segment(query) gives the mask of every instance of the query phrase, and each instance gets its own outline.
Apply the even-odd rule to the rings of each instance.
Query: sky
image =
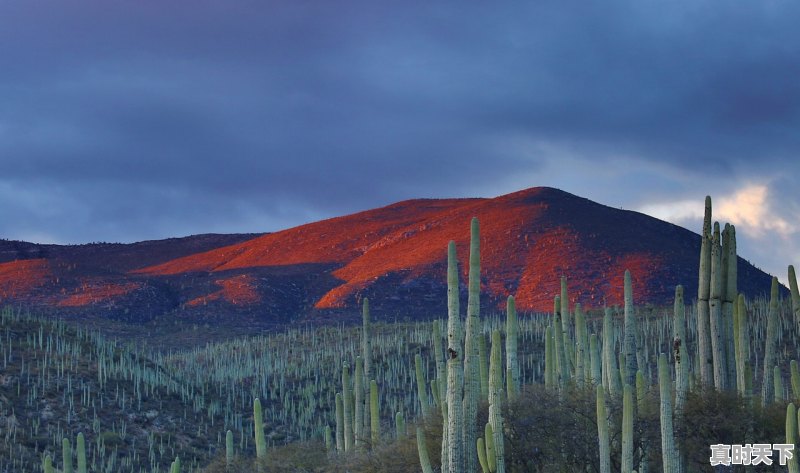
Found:
[[[637,210],[699,232],[705,194],[714,199],[714,218],[736,224],[740,255],[784,281],[787,264],[800,264],[800,63],[800,2],[769,0],[644,0],[485,2],[301,1],[0,0],[0,237],[47,243],[126,242],[202,233],[264,232],[420,197],[491,197],[535,186],[553,186],[610,206]]]

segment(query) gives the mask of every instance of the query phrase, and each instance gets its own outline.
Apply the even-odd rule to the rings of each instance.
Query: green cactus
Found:
[[[618,396],[622,391],[622,386],[614,348],[614,333],[615,333],[612,316],[610,308],[606,307],[604,312],[603,329],[603,369],[604,385],[612,396]]]
[[[520,386],[520,376],[518,360],[518,335],[519,327],[514,296],[509,296],[507,300],[506,313],[506,361],[507,372],[506,376],[507,382],[507,395],[509,400],[513,400],[519,392]]]
[[[596,389],[596,409],[597,415],[598,437],[600,461],[600,473],[611,473],[610,445],[608,421],[605,402],[605,390],[601,384],[597,384]]]
[[[625,384],[623,390],[623,408],[622,433],[621,473],[633,473],[633,435],[634,413],[633,389],[630,384]]]
[[[365,297],[362,302],[362,347],[363,369],[363,381],[372,380],[374,376],[372,365],[372,345],[371,322],[369,303],[369,299]],[[365,408],[363,412],[363,427],[361,430],[362,438],[366,437],[365,429],[372,423],[369,418],[370,412]],[[362,399],[366,400],[369,396],[369,385],[364,382],[363,389],[363,395]]]
[[[489,420],[493,433],[493,443],[496,461],[490,463],[490,470],[499,473],[505,473],[505,463],[503,430],[502,405],[503,401],[502,360],[501,335],[499,330],[494,330],[492,334],[492,339],[489,388]],[[493,463],[496,469],[491,469]]]
[[[416,429],[416,434],[418,451],[421,467],[423,473],[433,473],[433,469],[431,465],[428,453],[424,431],[419,425]]]
[[[744,295],[740,294],[737,299],[736,312],[738,349],[737,347],[737,385],[739,392],[743,397],[747,397],[751,394],[748,388],[748,378],[746,374],[747,367],[749,366],[749,334],[747,318],[747,313]]]
[[[351,384],[349,366],[345,361],[342,368],[342,391],[344,430],[344,446],[345,452],[351,451],[354,447],[354,436],[353,427],[354,415],[353,411],[354,403],[352,391],[350,387]]]
[[[660,398],[660,418],[662,445],[662,451],[663,473],[678,473],[678,462],[676,461],[679,457],[674,437],[673,422],[673,414],[671,404],[672,386],[668,363],[666,354],[662,353],[659,357],[658,366]]]
[[[327,452],[331,452],[333,448],[333,444],[332,433],[330,426],[326,425],[323,432],[323,436],[325,447]],[[232,449],[233,445],[231,444],[229,450],[227,447],[227,442],[226,445],[226,450],[232,457]],[[230,464],[230,461],[227,462]],[[232,436],[231,439],[232,441]]]
[[[494,441],[495,435],[492,427],[490,423],[486,423],[484,431],[485,438],[486,456],[486,460],[488,469],[490,473],[495,473],[497,465],[496,448]]]
[[[417,388],[417,394],[419,399],[422,417],[427,418],[429,410],[428,402],[427,389],[426,391],[427,383],[424,377],[422,365],[422,359],[420,354],[415,354],[415,373]]]
[[[262,407],[259,398],[255,398],[253,411],[254,413],[254,426],[256,449],[256,455],[258,460],[261,461],[266,457],[266,442],[264,432],[263,424]]]
[[[776,348],[779,324],[778,317],[778,282],[777,277],[773,277],[767,322],[767,328],[765,344],[763,368],[762,393],[762,405],[766,406],[770,404],[774,401],[774,392],[773,371],[771,367],[775,366]]]
[[[720,230],[719,223],[715,221],[711,245],[711,280],[709,310],[710,314],[710,322],[714,386],[719,390],[727,390],[727,365],[725,359],[725,330],[722,313],[722,271],[720,237]]]
[[[775,400],[778,401],[782,401],[785,399],[783,383],[782,376],[780,368],[776,365],[773,369],[774,392]]]
[[[584,383],[590,376],[590,360],[588,334],[585,317],[582,311],[581,304],[577,303],[575,306],[574,316],[575,324],[575,376],[576,386],[583,387]]]
[[[624,345],[625,367],[625,376],[622,382],[633,386],[635,382],[635,377],[637,369],[636,344],[636,322],[633,304],[633,299],[631,277],[630,271],[626,270],[624,277]]]
[[[736,242],[735,226],[726,224],[723,250],[724,281],[723,298],[723,315],[725,331],[725,356],[727,367],[726,379],[728,384],[727,388],[733,390],[738,389],[735,353],[733,312],[738,296],[738,271],[737,266],[738,262]]]
[[[336,447],[338,452],[344,452],[345,445],[344,438],[344,426],[345,422],[344,418],[343,399],[341,393],[336,393],[335,398],[335,410],[336,432]]]
[[[469,259],[468,288],[467,325],[464,353],[464,377],[463,440],[465,471],[474,472],[477,468],[477,435],[476,428],[478,407],[480,396],[480,377],[478,357],[479,348],[477,343],[480,311],[480,242],[479,223],[477,218],[473,218],[471,222],[470,252]]]
[[[597,340],[598,340],[597,335],[593,333],[590,337],[589,345],[590,349],[591,382],[596,385],[602,385],[601,357]]]
[[[786,411],[785,429],[786,443],[789,444],[796,445],[798,442],[798,413],[794,404],[795,403],[788,403]],[[800,462],[798,462],[797,454],[797,450],[795,449],[793,457],[788,460],[788,465],[789,473],[800,473]]]
[[[710,196],[706,196],[705,203],[705,208],[699,269],[698,304],[697,315],[697,329],[700,381],[703,386],[710,386],[713,381],[713,361],[711,345],[710,312],[709,303],[711,283],[711,248],[712,244],[711,227],[711,221],[712,205]]]
[[[483,437],[479,437],[477,441],[477,445],[478,457],[482,472],[485,473],[490,473],[489,467],[486,456],[486,445]]]
[[[569,370],[567,365],[562,327],[560,309],[561,311],[560,296],[555,296],[554,305],[553,333],[554,337],[554,344],[553,348],[555,353],[555,374],[556,384],[559,389],[563,389],[569,381]]]
[[[800,325],[800,291],[798,291],[798,285],[794,266],[789,264],[788,269],[788,277],[790,288],[791,299],[792,307],[792,311],[794,316],[794,320],[796,325]]]
[[[73,467],[72,450],[70,440],[67,438],[62,438],[62,456],[63,466],[62,473],[72,473]]]
[[[798,364],[796,360],[790,360],[790,376],[792,391],[793,398],[796,400],[800,400],[800,371],[798,371]]]
[[[436,382],[438,385],[437,390],[442,399],[445,395],[446,391],[446,368],[444,356],[442,348],[441,321],[437,319],[433,321],[433,339],[434,357],[436,365]],[[441,405],[442,401],[441,398],[437,403]]]
[[[545,333],[545,387],[552,390],[555,386],[555,364],[554,343],[552,331],[552,326],[547,326]]]
[[[54,473],[54,469],[52,463],[52,459],[50,455],[47,455],[44,460],[43,465],[43,469],[44,473]]]
[[[85,439],[84,435],[81,431],[77,436],[76,444],[77,464],[77,469],[78,473],[87,473],[87,461],[86,454]]]
[[[365,436],[363,432],[365,412],[365,404],[364,399],[365,388],[363,366],[363,361],[361,357],[357,355],[355,363],[355,371],[353,391],[354,393],[354,422],[353,427],[354,447],[360,448]]]
[[[226,470],[231,470],[234,457],[234,453],[233,434],[231,430],[227,430],[226,435]],[[326,440],[326,446],[329,451],[331,449],[330,442],[330,427],[326,425],[326,431],[327,435]]]
[[[455,243],[451,241],[448,247],[448,353],[446,365],[447,369],[447,419],[446,428],[447,432],[442,435],[446,438],[447,451],[442,460],[442,470],[451,473],[461,473],[465,471],[463,439],[463,426],[464,420],[462,411],[463,387],[463,369],[461,359],[463,355],[459,309],[459,286],[456,249]]]
[[[395,416],[395,420],[396,436],[397,439],[403,439],[406,435],[406,426],[404,417],[402,412],[398,411]]]
[[[682,414],[688,390],[689,374],[685,317],[684,291],[682,286],[678,285],[675,290],[674,305],[673,334],[674,334],[673,345],[673,356],[675,363],[676,380],[675,391],[675,411],[678,417]]]
[[[376,382],[374,379],[370,381],[370,428],[371,440],[373,447],[380,442],[380,425],[379,408],[378,387]]]
[[[480,333],[478,337],[478,343],[480,382],[481,399],[487,399],[489,390],[488,383],[489,374],[488,361],[488,356],[486,343],[486,339],[483,333]]]
[[[179,456],[176,456],[176,457],[171,466],[171,470],[170,473],[180,473],[181,469],[181,464]]]

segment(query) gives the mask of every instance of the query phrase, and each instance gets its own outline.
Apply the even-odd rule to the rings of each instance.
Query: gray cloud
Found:
[[[800,36],[794,20],[800,16],[800,5],[786,1],[745,1],[728,4],[706,1],[522,2],[502,5],[351,2],[101,2],[13,1],[0,4],[0,104],[0,235],[70,242],[156,238],[209,231],[266,231],[414,197],[496,195],[535,185],[552,185],[611,205],[632,208],[672,200],[699,199],[707,193],[729,195],[750,181],[768,184],[778,212],[788,218],[798,214],[797,155],[800,148]]]

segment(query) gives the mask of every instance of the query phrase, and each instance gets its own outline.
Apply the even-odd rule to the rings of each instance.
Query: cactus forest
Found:
[[[683,473],[713,471],[711,445],[794,444],[798,436],[800,296],[793,267],[788,267],[789,292],[773,277],[771,294],[739,294],[735,227],[712,222],[711,199],[706,198],[698,279],[682,285],[698,285],[698,300],[685,300],[683,286],[674,287],[674,305],[668,307],[638,306],[630,272],[611,276],[624,290],[624,306],[585,308],[571,302],[565,273],[551,313],[517,313],[514,296],[508,296],[505,313],[481,313],[481,245],[478,219],[471,220],[469,254],[457,254],[455,242],[440,251],[447,264],[447,316],[430,321],[389,323],[373,321],[368,298],[363,298],[361,325],[301,326],[183,349],[161,350],[126,342],[87,327],[9,307],[0,314],[0,436],[0,472],[145,472],[412,471],[452,473],[559,472]],[[776,451],[770,465],[735,466],[723,471],[800,471],[796,456],[781,467]],[[458,297],[465,282],[468,296],[465,308]]]

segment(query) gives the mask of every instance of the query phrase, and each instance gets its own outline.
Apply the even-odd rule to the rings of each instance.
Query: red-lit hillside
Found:
[[[135,319],[164,314],[201,317],[231,315],[273,321],[356,313],[361,299],[368,295],[377,313],[389,318],[439,316],[445,313],[446,245],[455,239],[462,263],[468,258],[469,219],[477,215],[481,224],[483,306],[492,311],[500,307],[507,295],[514,294],[521,310],[550,311],[562,275],[568,276],[571,300],[592,307],[622,303],[622,275],[626,268],[632,271],[636,302],[668,303],[676,284],[685,284],[689,298],[696,289],[699,237],[693,232],[639,213],[610,208],[552,188],[534,188],[491,199],[412,200],[351,215],[321,221],[265,235],[204,236],[101,248],[44,246],[10,242],[18,246],[16,258],[2,257],[7,253],[0,242],[0,287],[10,300],[119,315],[120,311]],[[749,294],[766,292],[770,277],[739,259],[740,288]],[[467,267],[464,263],[461,270],[465,291]]]

